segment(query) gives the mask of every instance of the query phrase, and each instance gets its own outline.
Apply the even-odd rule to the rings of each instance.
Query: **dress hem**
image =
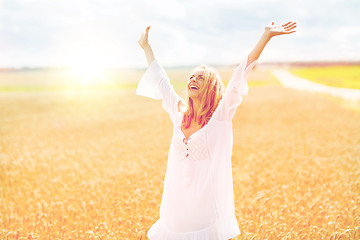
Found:
[[[219,219],[212,225],[208,227],[199,230],[188,232],[176,232],[172,231],[167,228],[166,223],[163,219],[159,219],[152,225],[147,234],[147,237],[151,240],[227,240],[235,237],[240,234],[240,232],[237,221],[235,216],[234,216],[223,219]]]

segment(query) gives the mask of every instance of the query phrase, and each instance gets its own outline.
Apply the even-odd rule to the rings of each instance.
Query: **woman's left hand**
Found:
[[[287,23],[282,25],[274,25],[274,22],[265,27],[265,33],[269,35],[270,38],[274,36],[276,36],[286,34],[290,34],[296,32],[294,29],[296,28],[296,22],[293,22],[291,21]]]

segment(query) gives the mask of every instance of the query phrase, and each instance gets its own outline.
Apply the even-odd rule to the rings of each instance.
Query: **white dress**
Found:
[[[156,59],[152,62],[141,79],[137,88],[136,94],[156,99],[162,99],[163,108],[167,111],[173,124],[173,134],[168,155],[168,159],[160,210],[160,217],[152,226],[146,235],[152,240],[225,240],[235,237],[240,233],[235,213],[231,158],[233,142],[232,127],[232,119],[238,106],[242,101],[242,96],[247,95],[248,89],[246,78],[256,63],[256,59],[245,69],[248,58],[245,58],[235,70],[223,97],[208,123],[202,128],[186,139],[181,129],[182,113],[178,112],[178,104],[181,99],[174,90],[164,70]]]

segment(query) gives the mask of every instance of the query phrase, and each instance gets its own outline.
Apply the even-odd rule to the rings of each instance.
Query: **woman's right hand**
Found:
[[[148,46],[149,46],[148,38],[148,34],[150,27],[151,26],[148,26],[145,31],[146,32],[143,32],[141,36],[139,41],[138,42],[142,49],[143,49]]]
[[[150,27],[151,26],[148,26],[145,31],[146,32],[143,32],[141,36],[139,41],[138,42],[142,49],[143,49],[146,56],[147,61],[149,65],[155,60],[154,54],[151,47],[150,46],[148,40],[148,34]]]

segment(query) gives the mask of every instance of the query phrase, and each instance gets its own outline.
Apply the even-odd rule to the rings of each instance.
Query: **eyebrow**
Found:
[[[201,74],[199,75],[197,76],[199,77],[205,77]],[[189,77],[194,77],[195,75],[194,74]]]

